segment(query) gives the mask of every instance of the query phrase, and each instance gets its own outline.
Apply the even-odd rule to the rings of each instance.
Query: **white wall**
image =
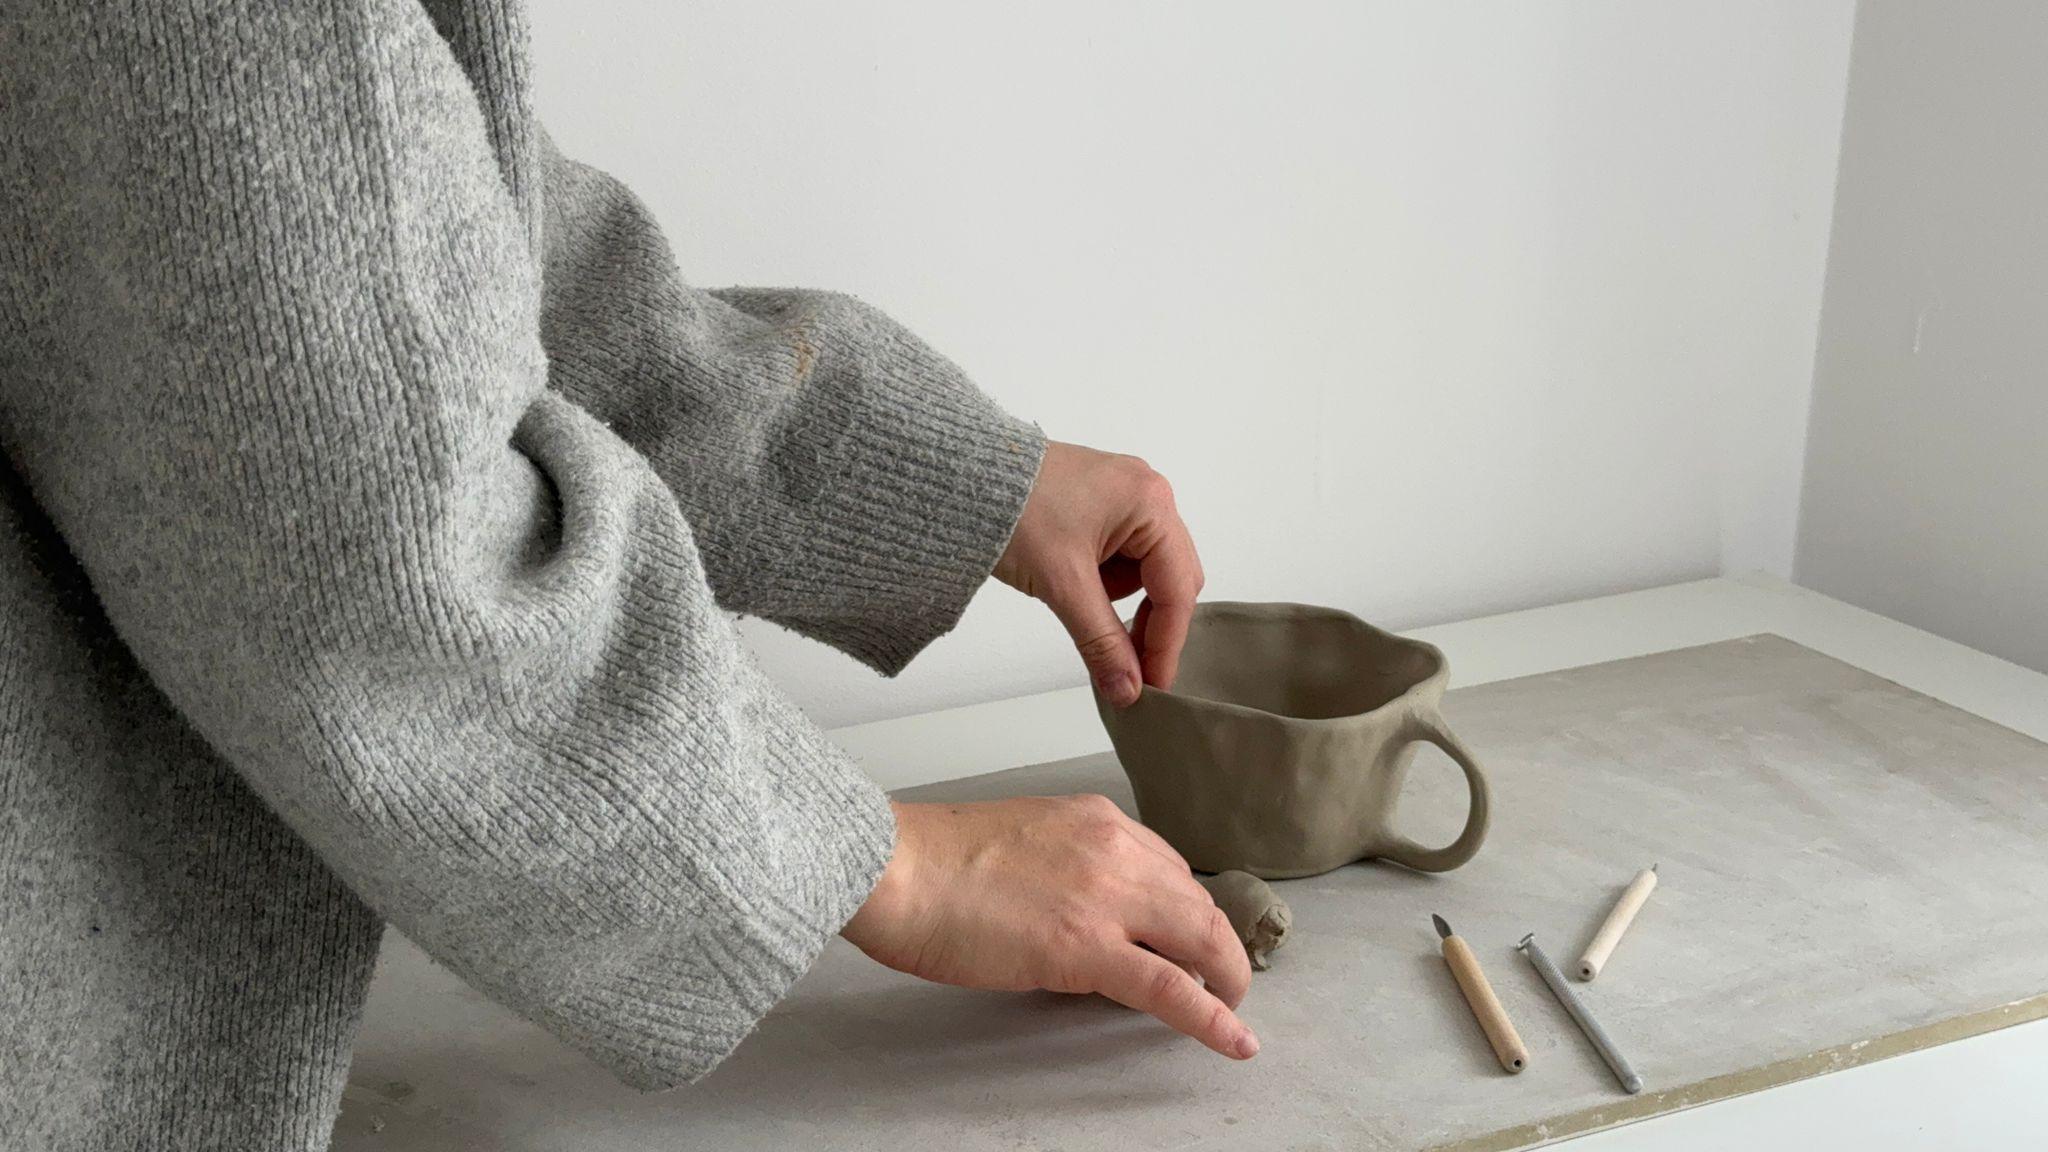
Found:
[[[2048,121],[2048,8],[2031,2],[1924,5],[1867,0],[1859,10],[1816,383],[1796,574],[1802,583],[1988,652],[2048,671],[2048,149],[2041,134]]]
[[[1788,572],[1852,9],[1850,1],[1494,4],[1128,0],[1000,5],[959,0],[539,3],[536,15],[542,111],[566,149],[621,176],[655,208],[695,282],[801,284],[852,290],[902,317],[1050,435],[1142,454],[1174,480],[1217,596],[1322,601],[1399,627],[1738,569]],[[840,724],[1082,681],[1051,616],[999,586],[989,588],[961,627],[894,684],[763,624],[750,632],[767,663],[823,723]]]

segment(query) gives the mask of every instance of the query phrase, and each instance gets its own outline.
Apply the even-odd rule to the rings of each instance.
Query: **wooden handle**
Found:
[[[1657,873],[1652,869],[1641,872],[1624,891],[1583,953],[1578,966],[1580,980],[1590,981],[1598,976],[1625,932],[1657,883]]]
[[[1519,1073],[1527,1064],[1529,1054],[1483,973],[1475,954],[1462,938],[1454,935],[1443,940],[1443,954],[1463,994],[1503,1068],[1510,1073]]]

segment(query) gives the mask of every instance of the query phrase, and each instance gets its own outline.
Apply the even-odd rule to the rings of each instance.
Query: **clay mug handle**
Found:
[[[1414,727],[1407,740],[1426,740],[1438,746],[1463,770],[1469,789],[1470,803],[1466,824],[1456,840],[1444,847],[1430,849],[1396,833],[1390,833],[1389,842],[1377,853],[1380,857],[1418,871],[1440,872],[1458,868],[1476,855],[1488,831],[1490,820],[1490,792],[1486,777],[1468,748],[1450,731],[1433,707],[1415,712],[1411,718]]]

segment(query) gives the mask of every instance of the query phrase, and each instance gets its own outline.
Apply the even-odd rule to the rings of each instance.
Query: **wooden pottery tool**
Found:
[[[1578,974],[1581,980],[1590,981],[1597,977],[1622,937],[1658,882],[1657,867],[1654,863],[1650,868],[1640,872],[1621,894],[1600,928],[1586,948],[1579,961]]]
[[[1643,1081],[1615,1046],[1605,1030],[1590,1013],[1555,965],[1535,942],[1532,934],[1525,936],[1518,945],[1542,979],[1610,1068],[1625,1091],[1631,1095],[1641,1092]]]
[[[1510,1073],[1519,1073],[1527,1064],[1527,1050],[1482,971],[1475,953],[1463,939],[1453,934],[1447,922],[1440,916],[1432,914],[1432,921],[1442,941],[1442,953],[1464,996],[1493,1049],[1503,1069]]]

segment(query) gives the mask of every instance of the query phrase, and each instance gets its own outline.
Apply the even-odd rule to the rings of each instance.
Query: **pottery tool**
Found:
[[[1632,1095],[1641,1091],[1643,1084],[1641,1079],[1614,1045],[1602,1026],[1593,1017],[1555,965],[1534,941],[1533,933],[1524,937],[1518,945],[1543,980],[1613,1072],[1624,1090]]]
[[[1482,971],[1475,953],[1463,939],[1453,934],[1449,925],[1441,916],[1432,914],[1432,921],[1442,941],[1442,953],[1468,1004],[1490,1043],[1502,1067],[1510,1073],[1519,1073],[1527,1064],[1527,1050]]]
[[[1598,976],[1613,951],[1658,882],[1657,865],[1653,864],[1650,868],[1640,872],[1621,894],[1598,931],[1587,946],[1579,961],[1578,973],[1580,980],[1591,981]]]

